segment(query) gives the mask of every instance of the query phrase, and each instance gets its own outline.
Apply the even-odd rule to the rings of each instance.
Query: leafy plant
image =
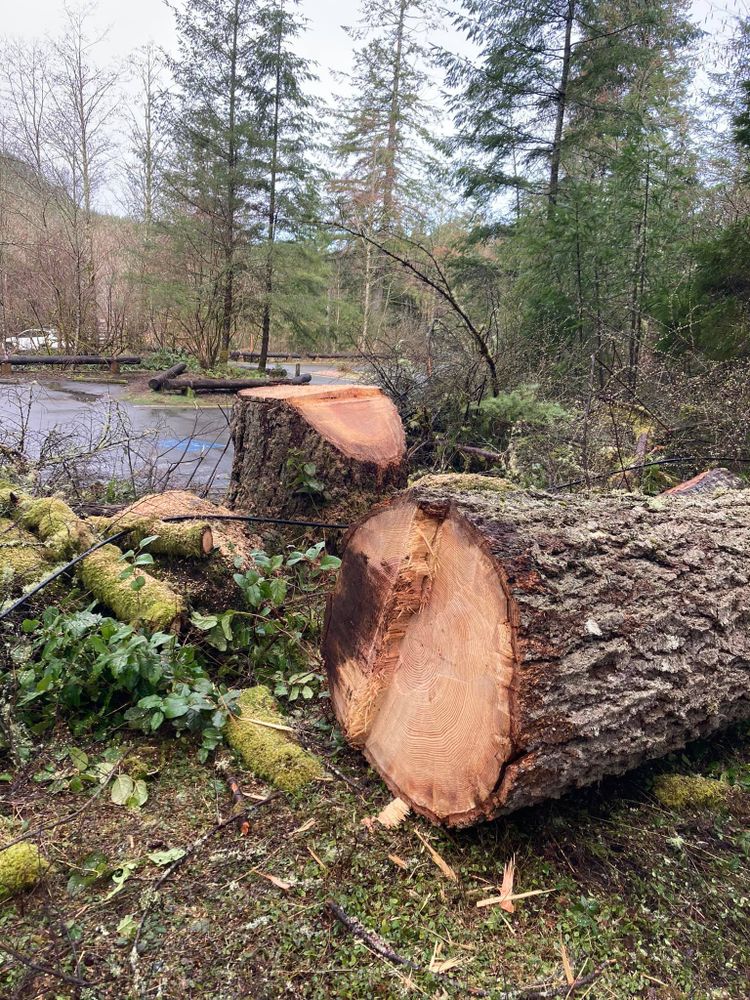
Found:
[[[308,599],[300,600],[302,596],[319,588],[322,581],[340,568],[340,559],[325,553],[325,543],[320,542],[304,551],[295,550],[285,556],[279,554],[272,556],[261,550],[253,552],[253,568],[233,575],[247,608],[229,610],[221,614],[207,615],[194,613],[190,621],[202,633],[206,644],[219,652],[246,657],[250,667],[260,680],[273,681],[278,695],[292,699],[311,697],[305,691],[319,690],[321,677],[308,669],[312,653],[308,647],[317,637],[320,622]],[[243,663],[243,674],[248,671]]]
[[[152,555],[144,550],[160,536],[153,535],[145,537],[141,540],[136,550],[128,550],[119,558],[127,565],[119,575],[120,580],[130,580],[130,588],[138,592],[145,584],[146,580],[144,576],[138,574],[138,569],[148,565],[154,565],[154,559]]]
[[[200,757],[204,760],[221,740],[221,731],[239,693],[215,685],[199,661],[195,647],[180,644],[174,636],[159,632],[146,634],[88,610],[67,616],[50,607],[40,620],[23,622],[23,630],[32,637],[33,653],[16,675],[20,692],[18,708],[35,733],[49,729],[59,717],[67,718],[74,733],[109,722],[123,721],[145,732],[157,732],[167,728],[201,737]],[[143,790],[135,784],[125,800],[143,798]]]
[[[293,494],[305,497],[311,500],[322,500],[325,496],[325,484],[316,477],[317,469],[315,464],[307,461],[303,455],[297,450],[291,450],[286,462],[287,478],[287,486]]]

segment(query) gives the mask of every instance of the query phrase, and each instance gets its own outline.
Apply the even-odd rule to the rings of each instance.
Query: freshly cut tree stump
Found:
[[[334,708],[349,741],[361,748],[395,795],[435,822],[461,827],[549,799],[629,769],[750,715],[750,491],[653,499],[621,495],[585,497],[519,493],[499,480],[478,476],[429,477],[370,514],[349,533],[338,582],[329,602],[323,648]]]
[[[249,512],[283,517],[324,510],[327,517],[347,518],[360,515],[377,501],[406,485],[407,472],[405,435],[401,419],[392,401],[376,387],[353,386],[323,387],[276,386],[239,392],[233,413],[232,428],[235,455],[228,500],[231,507]]]
[[[698,493],[714,493],[721,490],[733,490],[746,488],[747,484],[738,476],[725,468],[715,468],[703,472],[691,479],[677,485],[666,491],[663,495],[682,495]]]

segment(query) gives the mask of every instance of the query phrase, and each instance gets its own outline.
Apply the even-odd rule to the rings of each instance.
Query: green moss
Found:
[[[99,517],[89,518],[86,523],[101,534],[113,533],[128,528],[132,530],[128,541],[136,546],[146,537],[157,536],[148,547],[148,552],[174,557],[202,559],[207,556],[203,546],[204,539],[208,526],[205,522],[170,523],[152,518],[140,517],[134,514],[125,514],[113,518]]]
[[[35,845],[28,842],[21,842],[4,849],[0,848],[0,901],[16,893],[33,888],[49,868],[49,863],[43,858]]]
[[[480,491],[502,493],[518,492],[519,488],[517,484],[512,483],[506,479],[478,474],[461,474],[427,475],[415,481],[412,486],[416,488],[437,489],[445,488],[463,492]]]
[[[259,686],[242,691],[238,701],[241,714],[228,722],[225,733],[228,742],[249,769],[261,778],[270,782],[282,791],[296,793],[310,783],[323,777],[325,771],[320,761],[290,739],[286,732],[255,724],[252,720],[258,720],[276,725],[286,725],[285,720],[278,710],[277,704],[267,687]]]
[[[146,581],[140,590],[134,590],[131,585],[132,578],[123,580],[119,578],[126,566],[121,559],[121,552],[116,546],[107,545],[86,558],[79,566],[79,574],[83,583],[99,602],[105,605],[122,621],[143,623],[153,630],[168,630],[186,611],[184,599],[165,583],[139,571],[139,576]]]
[[[38,578],[48,565],[48,553],[39,543],[35,536],[21,528],[9,519],[0,517],[0,583],[11,586],[17,582],[25,584]]]
[[[688,808],[715,807],[723,804],[729,791],[729,786],[718,780],[697,776],[661,775],[654,781],[653,792],[658,801],[669,808],[677,810]]]
[[[92,544],[94,540],[92,534],[83,521],[78,518],[68,505],[58,498],[51,497],[34,499],[19,493],[15,516],[21,527],[35,531],[44,542],[52,557],[57,560],[69,559]]]

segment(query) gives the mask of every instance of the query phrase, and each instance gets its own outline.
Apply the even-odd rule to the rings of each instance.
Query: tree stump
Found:
[[[339,520],[361,515],[375,503],[406,484],[407,472],[405,433],[394,403],[376,387],[352,386],[327,387],[313,386],[276,386],[239,392],[234,408],[231,429],[235,453],[228,499],[231,508],[274,517],[298,517],[308,514]]]
[[[750,715],[750,491],[653,499],[620,495],[588,497],[517,493],[501,481],[473,476],[429,477],[370,514],[348,534],[340,575],[328,607],[323,649],[334,709],[350,743],[361,748],[395,795],[435,822],[461,827],[527,806],[623,772]]]

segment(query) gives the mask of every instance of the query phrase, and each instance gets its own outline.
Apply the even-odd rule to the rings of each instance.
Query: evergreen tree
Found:
[[[305,22],[296,11],[300,0],[268,0],[252,4],[253,41],[249,53],[252,64],[252,93],[255,121],[255,147],[253,151],[253,169],[255,188],[255,208],[263,218],[262,325],[259,366],[266,368],[274,308],[288,324],[294,324],[294,316],[285,305],[290,299],[289,281],[293,280],[294,268],[289,266],[295,255],[290,252],[289,242],[297,238],[304,244],[316,197],[315,176],[312,161],[317,129],[313,103],[306,88],[314,78],[309,62],[295,52],[296,41],[305,28]],[[303,252],[295,258],[309,279],[310,255]],[[283,252],[283,267],[277,248],[279,239],[288,245]],[[279,284],[276,278],[285,275],[285,281]]]
[[[178,36],[178,56],[167,61],[176,85],[169,111],[174,152],[173,163],[165,178],[174,209],[176,245],[198,252],[202,266],[191,272],[190,279],[200,277],[198,284],[191,283],[191,295],[198,295],[193,305],[195,316],[207,317],[196,323],[210,362],[228,357],[231,337],[242,305],[237,296],[237,278],[244,264],[246,242],[259,232],[251,210],[252,195],[257,186],[255,152],[258,144],[255,67],[256,4],[251,0],[187,0],[182,8],[173,8]]]

